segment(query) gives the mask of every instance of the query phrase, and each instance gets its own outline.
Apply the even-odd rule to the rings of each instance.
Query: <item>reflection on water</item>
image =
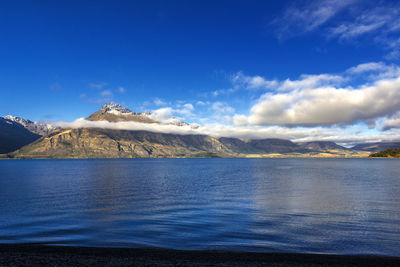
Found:
[[[72,245],[103,246],[150,246],[181,249],[217,249],[255,251],[316,252],[348,254],[379,254],[400,256],[400,165],[398,160],[360,159],[134,159],[126,160],[0,160],[0,242],[33,242]]]

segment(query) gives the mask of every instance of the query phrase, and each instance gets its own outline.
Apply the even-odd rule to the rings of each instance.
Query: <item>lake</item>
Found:
[[[124,247],[156,247],[193,250],[202,249],[242,251],[361,254],[400,256],[400,161],[395,159],[109,159],[88,160],[0,160],[0,243],[36,243],[64,245]]]

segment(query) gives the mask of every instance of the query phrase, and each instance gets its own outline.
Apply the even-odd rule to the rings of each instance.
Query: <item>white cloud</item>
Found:
[[[194,110],[193,104],[187,103],[183,105],[180,105],[178,108],[166,107],[161,108],[151,111],[151,118],[154,120],[162,122],[176,122],[182,119],[195,116],[192,113]]]
[[[126,91],[127,90],[123,87],[119,87],[118,90],[119,93],[125,93]]]
[[[225,103],[219,102],[214,102],[211,107],[216,113],[221,114],[227,114],[225,113],[231,114],[235,112],[234,108]]]
[[[200,106],[204,106],[210,103],[207,102],[199,101],[198,102],[197,100],[196,105]]]
[[[302,125],[309,126],[338,124],[342,123],[346,124],[373,119],[391,114],[400,109],[400,78],[376,81],[372,86],[362,86],[356,89],[348,88],[322,87],[303,89],[297,89],[289,92],[269,93],[262,95],[258,102],[251,109],[250,114],[247,119],[248,124],[267,125],[274,124],[296,126]]]
[[[273,21],[272,24],[275,27],[277,35],[279,39],[286,39],[296,35],[302,34],[316,30],[343,10],[357,1],[355,0],[325,0],[319,1],[315,0],[313,1],[309,1],[304,5],[300,6],[295,3],[288,7],[283,14]]]
[[[349,79],[353,78],[353,76],[357,75],[363,79],[376,80],[382,79],[395,78],[400,76],[400,67],[395,65],[388,65],[382,62],[371,62],[367,63],[363,63],[349,69],[343,74],[348,76]]]
[[[363,35],[374,33],[381,40],[389,34],[400,30],[399,23],[400,25],[399,11],[398,7],[388,6],[374,7],[374,8],[368,9],[362,12],[351,21],[344,22],[337,26],[331,30],[330,37],[334,37],[342,40],[346,40],[353,39],[359,37]]]
[[[250,125],[244,126],[232,126],[215,123],[216,124],[207,124],[203,126],[193,127],[189,125],[180,126],[168,124],[149,123],[125,122],[90,121],[81,118],[71,122],[60,122],[52,123],[56,126],[64,128],[98,128],[124,130],[138,130],[165,133],[187,135],[185,134],[208,135],[218,137],[253,138],[253,139],[274,138],[289,139],[296,142],[312,141],[316,140],[329,141],[334,141],[342,144],[349,145],[356,143],[363,142],[391,141],[400,139],[400,131],[390,131],[378,134],[359,134],[359,128],[351,126],[346,128],[335,127],[327,128],[323,127],[307,128],[300,127],[294,128],[290,128],[278,126],[270,126],[266,127]]]
[[[280,90],[290,90],[301,89],[314,88],[317,86],[330,85],[335,84],[339,84],[345,80],[342,76],[336,75],[322,74],[318,74],[320,75],[301,75],[299,80],[293,80],[288,79],[281,83],[279,87],[277,88]]]
[[[108,83],[102,82],[100,83],[91,83],[90,82],[89,87],[96,89],[100,89],[99,90],[103,88],[108,85]]]
[[[396,48],[390,52],[386,55],[385,56],[384,58],[388,60],[396,60],[400,58],[400,50],[397,48]]]
[[[187,110],[193,111],[194,109],[193,105],[189,103],[185,104],[184,103],[183,108]]]
[[[105,90],[101,92],[100,95],[104,97],[108,96],[109,97],[113,95],[113,93],[109,90]]]
[[[390,67],[385,64],[386,63],[380,62],[368,62],[370,63],[366,63],[360,64],[354,67],[349,68],[347,71],[348,72],[351,74],[357,74],[374,71],[387,71]]]
[[[280,14],[271,24],[276,33],[278,39],[283,40],[296,36],[306,34],[312,32],[317,32],[324,36],[329,40],[335,39],[341,41],[354,42],[366,36],[370,37],[368,41],[380,46],[384,49],[390,50],[385,59],[397,59],[397,53],[400,40],[398,36],[400,29],[400,6],[398,2],[394,1],[383,1],[376,3],[370,1],[348,0],[313,0],[311,1],[295,1]]]
[[[235,125],[243,125],[248,124],[248,121],[247,116],[240,114],[235,114],[233,118],[233,121]]]
[[[237,73],[231,77],[231,80],[232,84],[238,88],[253,89],[272,89],[276,87],[277,85],[277,81],[275,80],[267,80],[260,76],[249,76],[245,75],[241,72]]]
[[[163,122],[169,120],[173,115],[174,110],[170,107],[164,107],[166,108],[162,108],[155,110],[154,109],[151,113],[151,118],[154,120]]]
[[[233,93],[239,89],[239,87],[235,88],[231,88],[225,89],[216,90],[211,93],[211,96],[215,97],[225,94],[229,94]]]
[[[182,115],[186,117],[192,117],[193,115],[194,108],[192,104],[189,103],[182,105],[182,107],[178,109],[173,110],[178,114]]]
[[[155,105],[159,106],[163,106],[167,104],[167,103],[159,98],[155,98],[154,101],[153,101]]]

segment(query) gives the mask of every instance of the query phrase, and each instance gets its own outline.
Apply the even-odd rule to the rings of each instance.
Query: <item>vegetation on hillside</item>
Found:
[[[391,157],[400,158],[400,148],[390,148],[392,149],[387,149],[379,152],[373,153],[368,157]]]

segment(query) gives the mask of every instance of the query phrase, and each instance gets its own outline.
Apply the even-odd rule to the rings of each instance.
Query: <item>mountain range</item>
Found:
[[[388,148],[400,147],[400,143],[387,143],[359,144],[352,148],[343,147],[333,142],[319,141],[297,143],[283,139],[244,139],[225,137],[215,137],[204,135],[162,133],[140,130],[127,130],[100,128],[60,128],[48,123],[38,123],[12,116],[6,116],[0,119],[0,153],[7,153],[6,157],[15,158],[124,158],[147,157],[278,157],[354,157],[367,156],[372,152]],[[167,124],[156,120],[153,114],[147,112],[139,113],[134,112],[115,103],[108,103],[85,119],[89,121],[104,121],[112,123],[119,122],[135,122],[147,124]],[[175,125],[179,127],[183,126],[198,127],[175,119],[167,123]]]
[[[25,145],[29,144],[36,140],[40,138],[41,136],[32,132],[27,129],[21,124],[12,120],[0,117],[0,153],[7,153],[15,150],[20,148]]]

